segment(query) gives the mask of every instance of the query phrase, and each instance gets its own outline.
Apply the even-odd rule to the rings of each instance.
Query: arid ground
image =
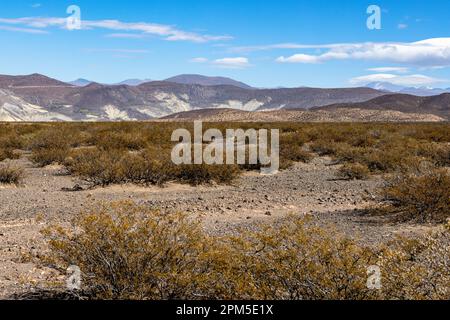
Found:
[[[0,184],[0,298],[8,298],[42,289],[50,289],[65,279],[65,275],[35,262],[49,249],[41,231],[51,225],[67,226],[78,214],[94,210],[103,203],[130,201],[142,207],[169,213],[178,211],[199,219],[206,234],[215,236],[232,235],[239,229],[255,230],[261,222],[267,225],[278,225],[288,218],[314,217],[313,222],[316,226],[331,228],[366,247],[379,246],[401,235],[411,240],[441,230],[449,214],[448,171],[450,156],[449,125],[442,124],[281,124],[281,154],[282,170],[274,175],[261,175],[258,168],[202,167],[174,167],[167,157],[172,146],[169,134],[181,124],[75,124],[1,125],[0,130],[0,152],[1,178],[5,182]],[[372,209],[381,206],[380,191],[390,180],[389,199],[401,212],[401,220]],[[273,127],[277,125],[246,123],[246,127]],[[221,122],[220,127],[224,129],[228,125]],[[448,259],[444,254],[444,263],[448,265]]]
[[[427,232],[435,226],[406,223],[399,224],[387,222],[382,218],[364,215],[364,209],[373,204],[370,200],[380,182],[378,176],[364,181],[337,180],[335,174],[340,165],[333,165],[331,159],[326,157],[315,158],[310,164],[298,163],[291,168],[274,176],[262,176],[255,172],[246,173],[231,186],[207,186],[193,187],[188,185],[170,184],[164,187],[143,187],[132,185],[121,185],[90,189],[77,179],[66,175],[64,169],[60,166],[53,165],[42,168],[37,168],[25,158],[14,161],[24,166],[27,178],[24,186],[0,186],[0,237],[1,241],[0,256],[0,297],[6,297],[32,289],[52,281],[54,274],[47,270],[38,268],[22,257],[31,251],[38,252],[44,243],[40,232],[47,224],[66,222],[79,212],[85,211],[99,202],[106,201],[132,200],[137,203],[163,210],[182,211],[201,216],[206,230],[212,233],[231,232],[236,225],[251,225],[258,221],[273,222],[290,214],[299,216],[308,215],[318,216],[323,224],[332,224],[338,229],[369,244],[385,241],[398,234],[412,235]],[[68,190],[77,185],[85,189],[76,191]]]

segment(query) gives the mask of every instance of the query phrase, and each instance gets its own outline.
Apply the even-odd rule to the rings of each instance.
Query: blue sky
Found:
[[[18,0],[2,2],[0,17],[0,40],[3,45],[0,63],[0,74],[20,74],[41,73],[66,81],[83,78],[106,83],[114,83],[128,78],[163,79],[182,73],[195,73],[213,76],[228,76],[258,87],[298,86],[329,87],[359,86],[374,81],[388,81],[399,85],[414,86],[450,87],[450,0],[417,1],[409,0],[372,1],[354,0],[295,0],[239,0],[215,0],[105,1]],[[67,30],[67,7],[75,4],[81,9],[81,30]],[[369,5],[377,5],[381,10],[381,30],[368,30],[366,22],[370,15],[366,12]]]

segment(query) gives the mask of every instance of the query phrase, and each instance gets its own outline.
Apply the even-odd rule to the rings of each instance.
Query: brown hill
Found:
[[[43,75],[39,74],[33,74],[29,75],[17,76],[4,75],[0,75],[0,88],[21,87],[67,87],[71,85],[61,81],[47,77]]]
[[[335,104],[323,107],[312,108],[318,110],[332,110],[344,108],[374,110],[390,110],[399,111],[404,113],[433,114],[450,120],[450,93],[445,93],[437,96],[421,97],[411,95],[399,94],[395,94],[385,95],[365,102],[357,103],[351,103]]]
[[[165,82],[172,82],[182,84],[196,84],[206,86],[230,85],[246,89],[252,89],[252,87],[242,82],[237,81],[233,79],[224,77],[210,77],[201,75],[191,74],[184,74],[180,75],[166,79]]]
[[[385,110],[368,110],[339,108],[327,110],[299,110],[301,109],[250,112],[230,109],[207,109],[184,112],[175,114],[162,118],[161,121],[180,121],[178,122],[200,120],[206,122],[438,122],[445,121],[445,119],[431,114],[404,113],[399,111]]]

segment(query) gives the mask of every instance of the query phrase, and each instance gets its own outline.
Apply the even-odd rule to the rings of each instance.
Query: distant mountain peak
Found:
[[[178,83],[181,84],[194,84],[207,86],[230,85],[245,89],[252,89],[252,87],[244,83],[230,78],[224,77],[213,77],[196,74],[184,74],[169,78],[163,81]]]
[[[382,91],[386,91],[394,93],[398,93],[414,95],[419,96],[430,96],[439,95],[445,93],[450,92],[450,88],[444,89],[428,87],[407,87],[394,84],[387,82],[373,82],[366,85],[367,87]]]
[[[70,84],[81,87],[86,86],[92,83],[92,81],[86,79],[80,78],[79,79],[69,82],[69,84]]]
[[[149,79],[128,79],[121,82],[115,84],[118,85],[125,85],[134,86],[138,86],[144,83],[150,82],[153,80]]]

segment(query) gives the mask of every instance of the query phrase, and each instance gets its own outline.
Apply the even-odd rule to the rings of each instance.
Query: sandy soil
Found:
[[[316,158],[311,164],[297,164],[292,168],[273,176],[262,176],[255,172],[246,173],[231,186],[209,186],[193,187],[186,185],[170,184],[163,188],[155,187],[148,188],[130,185],[91,189],[75,178],[65,175],[63,167],[55,166],[36,168],[25,158],[14,162],[26,168],[26,176],[24,185],[19,187],[0,185],[0,298],[6,298],[14,294],[33,288],[38,282],[54,280],[55,276],[51,271],[40,269],[23,258],[25,253],[41,251],[45,243],[39,231],[51,223],[66,223],[75,215],[103,201],[131,200],[143,205],[167,211],[184,211],[201,218],[207,231],[213,233],[221,233],[231,231],[237,226],[253,226],[258,222],[274,223],[290,214],[315,216],[319,224],[332,224],[339,230],[353,237],[358,237],[367,244],[385,241],[397,234],[413,235],[427,231],[433,227],[390,223],[380,218],[367,216],[363,209],[369,206],[377,188],[382,182],[381,178],[373,178],[367,181],[350,181],[336,180],[335,175],[338,166],[333,165],[329,158]],[[78,184],[84,189],[80,191],[68,191]]]

